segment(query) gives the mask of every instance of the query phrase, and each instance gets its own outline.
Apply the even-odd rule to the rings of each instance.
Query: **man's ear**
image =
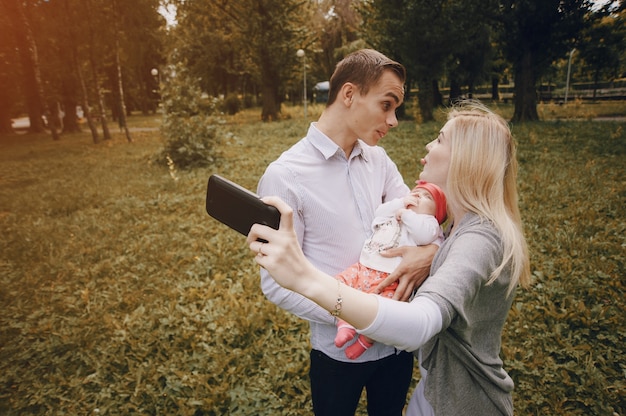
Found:
[[[352,83],[350,82],[346,82],[342,87],[339,93],[339,95],[342,101],[346,107],[348,107],[352,104],[355,93],[356,94],[357,90],[356,86]]]

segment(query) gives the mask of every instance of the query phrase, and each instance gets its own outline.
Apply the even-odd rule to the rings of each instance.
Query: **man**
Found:
[[[358,260],[362,244],[369,235],[375,210],[382,202],[403,196],[409,192],[396,166],[377,143],[398,123],[395,112],[402,103],[404,96],[405,68],[371,48],[352,53],[339,62],[330,80],[330,88],[327,106],[317,122],[311,124],[307,136],[270,164],[260,181],[257,192],[261,196],[278,195],[293,208],[296,233],[304,253],[314,266],[333,276]],[[316,415],[354,415],[362,390],[366,387],[369,415],[401,415],[412,374],[413,356],[377,342],[356,360],[349,360],[342,349],[335,346],[335,318],[304,297],[282,288],[262,268],[261,287],[267,298],[278,306],[310,322],[312,347],[310,376],[313,406]],[[412,291],[426,278],[436,247],[427,248],[401,247],[387,251],[389,256],[403,256],[403,261],[384,284],[400,279],[395,298],[406,300]]]

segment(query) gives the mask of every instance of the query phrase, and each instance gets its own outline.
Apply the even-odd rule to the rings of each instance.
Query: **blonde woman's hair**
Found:
[[[527,244],[523,232],[520,212],[518,206],[516,145],[507,122],[501,117],[475,101],[463,101],[454,106],[448,114],[448,127],[446,131],[446,139],[451,143],[451,155],[446,188],[446,195],[449,205],[474,213],[492,222],[501,234],[503,246],[503,259],[501,264],[493,271],[487,284],[493,283],[510,263],[512,277],[509,288],[509,294],[518,282],[523,286],[530,284],[530,269]]]

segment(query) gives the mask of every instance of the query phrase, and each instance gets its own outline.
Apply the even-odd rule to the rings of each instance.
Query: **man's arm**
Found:
[[[267,299],[281,308],[305,320],[322,323],[333,324],[335,319],[315,303],[299,294],[281,287],[265,269],[260,268],[261,288]],[[279,164],[274,163],[269,166],[259,183],[257,193],[261,196],[276,195],[280,197],[297,213],[299,204],[299,199],[287,178],[294,178],[293,174]],[[294,228],[298,237],[298,243],[302,247],[304,231],[304,223],[300,215],[295,214],[293,220]]]

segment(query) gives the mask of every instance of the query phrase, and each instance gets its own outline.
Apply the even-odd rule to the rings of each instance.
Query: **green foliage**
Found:
[[[153,131],[135,131],[132,146],[120,135],[101,145],[92,145],[87,134],[71,136],[54,143],[46,136],[18,136],[0,140],[0,359],[0,414],[11,416],[24,414],[311,415],[308,381],[308,325],[267,302],[259,288],[257,268],[242,236],[209,218],[203,208],[207,177],[217,171],[212,167],[178,172],[174,181],[166,169],[151,162],[162,141]],[[513,126],[519,144],[521,202],[535,280],[533,288],[519,291],[505,328],[502,347],[505,366],[514,379],[516,415],[626,415],[626,306],[624,298],[626,184],[623,179],[626,138],[624,122],[556,121]],[[220,173],[253,190],[267,164],[303,135],[308,121],[296,117],[270,124],[258,122],[258,111],[241,112],[219,125],[213,150],[220,155]],[[437,112],[438,122],[419,125],[403,121],[382,142],[410,185],[417,176],[425,144],[436,136],[443,116]],[[366,414],[362,403],[357,414]]]
[[[521,201],[530,248],[535,286],[529,291],[521,291],[509,318],[509,324],[504,336],[504,356],[518,385],[517,401],[523,403],[528,411],[522,414],[623,414],[626,404],[624,343],[626,336],[624,299],[626,288],[623,272],[626,265],[624,209],[626,198],[623,175],[626,141],[623,122],[607,125],[585,122],[557,123],[549,125],[518,126],[513,132],[523,140],[519,156],[521,164]],[[532,390],[532,386],[542,386],[541,391]]]
[[[163,89],[163,110],[165,115],[162,127],[165,143],[164,148],[160,155],[159,160],[177,168],[184,169],[211,165],[215,160],[214,147],[216,140],[216,124],[220,122],[216,115],[216,99],[204,98],[195,80],[189,77],[183,67],[179,65],[174,70],[174,74],[165,85]]]
[[[242,106],[242,102],[236,94],[228,94],[225,98],[222,104],[222,110],[229,115],[233,115],[240,111]]]
[[[177,15],[180,24],[172,30],[176,58],[184,62],[191,75],[200,83],[202,90],[213,95],[239,94],[243,96],[258,93],[262,104],[262,117],[266,122],[279,119],[281,99],[289,90],[285,91],[286,85],[294,80],[299,59],[295,55],[299,45],[310,45],[318,35],[311,33],[311,16],[315,7],[313,3],[293,0],[244,0],[233,2],[212,2],[191,0],[178,2]]]

